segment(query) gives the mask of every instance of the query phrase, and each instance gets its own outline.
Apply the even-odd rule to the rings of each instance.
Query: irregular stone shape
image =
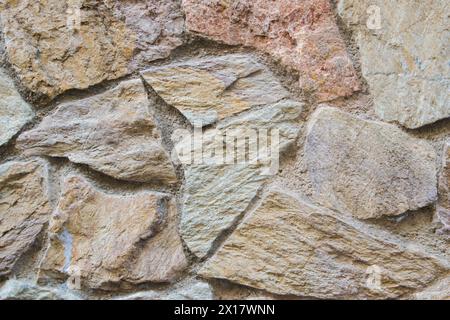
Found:
[[[33,0],[4,0],[0,6],[0,14],[5,42],[7,58],[24,86],[32,92],[37,98],[47,98],[51,99],[69,89],[83,89],[106,80],[114,79],[124,76],[129,72],[128,65],[134,51],[135,36],[133,32],[126,27],[124,23],[113,17],[111,10],[100,0],[73,0],[69,1],[51,0],[37,2]]]
[[[193,154],[195,154],[204,147],[204,161],[192,161],[192,163],[183,160],[185,180],[181,224],[180,228],[182,237],[189,248],[196,256],[203,257],[207,255],[215,241],[223,232],[232,226],[234,222],[250,204],[265,181],[278,172],[277,167],[274,173],[270,169],[275,165],[270,154],[260,154],[251,161],[237,161],[233,163],[222,161],[206,157],[214,150],[222,149],[223,144],[222,135],[227,134],[231,142],[227,139],[227,156],[230,149],[234,159],[234,136],[239,138],[236,146],[240,151],[245,143],[245,137],[251,138],[251,130],[257,127],[260,141],[268,137],[263,130],[279,130],[279,140],[270,145],[278,152],[282,152],[295,142],[300,128],[299,116],[302,110],[302,104],[290,100],[279,102],[261,109],[221,123],[214,129],[207,130],[203,136],[203,144],[198,145],[194,144]],[[187,153],[182,150],[190,150],[191,144],[191,135],[176,144],[175,150],[180,154]]]
[[[67,157],[71,162],[86,164],[96,170],[118,179],[141,182],[160,181],[166,184],[171,184],[177,181],[174,169],[167,153],[161,144],[161,135],[151,114],[148,109],[148,101],[146,92],[140,79],[123,82],[113,89],[96,96],[60,105],[54,113],[48,116],[34,129],[21,134],[17,141],[17,147],[22,150],[28,155],[45,155],[55,157]]]
[[[450,141],[445,144],[443,152],[443,162],[439,182],[439,203],[437,207],[437,213],[438,219],[441,223],[443,227],[440,229],[440,233],[446,233],[450,236]]]
[[[186,284],[179,288],[170,291],[160,292],[156,291],[140,292],[128,295],[121,297],[115,299],[117,300],[213,300],[213,294],[210,286],[208,283],[201,281],[194,281],[196,282]]]
[[[415,0],[402,0],[398,1],[382,0],[340,0],[339,11],[341,16],[354,32],[357,44],[360,49],[361,64],[363,75],[368,81],[374,99],[376,113],[385,121],[395,121],[409,128],[417,128],[434,122],[438,120],[450,117],[450,107],[449,98],[450,80],[448,76],[450,73],[448,43],[448,18],[450,11],[447,1],[441,0],[430,2]],[[376,25],[378,12],[380,20],[380,28]]]
[[[23,126],[33,118],[34,113],[30,106],[25,102],[15,88],[13,82],[0,67],[0,146],[7,143],[9,140],[21,130]]]
[[[406,244],[403,240],[378,228],[372,227],[350,217],[343,217],[327,209],[316,207],[297,196],[273,190],[263,200],[262,204],[246,218],[219,250],[204,266],[199,273],[203,277],[225,279],[240,284],[282,295],[293,295],[306,297],[359,299],[368,298],[398,298],[411,293],[428,285],[450,270],[450,263],[433,256],[424,249],[412,243]],[[372,269],[380,271],[375,277],[370,273]]]
[[[48,221],[51,214],[51,209],[47,192],[47,169],[45,163],[38,161],[30,161],[28,162],[9,162],[0,166],[0,272],[0,276],[8,275],[11,271],[19,259],[33,244],[44,226]]]
[[[438,281],[433,285],[427,288],[423,291],[415,294],[412,298],[419,300],[450,300],[450,277],[446,278]]]
[[[23,280],[9,279],[0,290],[0,300],[81,300],[82,298],[76,294],[71,292],[68,289],[60,288],[42,287],[37,285],[30,281]]]
[[[435,151],[427,142],[411,137],[393,125],[361,119],[333,108],[323,107],[313,114],[309,123],[305,147],[305,156],[310,177],[317,194],[327,206],[352,215],[361,219],[378,218],[382,216],[395,216],[430,205],[437,199],[436,156]]]
[[[360,84],[351,60],[347,54],[346,47],[335,21],[333,9],[328,0],[304,0],[300,1],[288,0],[277,1],[265,0],[227,0],[221,1],[199,0],[183,0],[183,5],[186,15],[186,29],[215,40],[232,45],[241,45],[250,46],[269,54],[284,65],[299,72],[299,83],[302,89],[309,91],[316,91],[317,98],[321,101],[326,101],[345,96],[349,96],[360,89]]]
[[[256,106],[274,103],[288,96],[287,92],[268,70],[262,65],[257,62],[249,55],[233,54],[222,56],[190,61],[146,70],[142,74],[144,78],[161,97],[169,104],[177,108],[193,124],[207,125]]]
[[[150,282],[171,282],[187,265],[181,242],[177,232],[177,216],[175,203],[168,195],[145,192],[141,192],[130,195],[110,195],[97,190],[82,178],[77,176],[71,176],[63,182],[61,197],[56,211],[51,220],[49,228],[50,240],[46,255],[40,268],[41,275],[65,275],[78,276],[82,287],[109,289],[115,289],[121,285],[132,285]]]
[[[184,18],[181,9],[181,2],[177,0],[153,1],[155,0],[106,0],[105,2],[113,11],[116,17],[125,22],[128,28],[135,33],[137,38],[135,50],[134,64],[144,64],[158,59],[167,58],[170,54],[172,50],[183,44],[184,22]]]

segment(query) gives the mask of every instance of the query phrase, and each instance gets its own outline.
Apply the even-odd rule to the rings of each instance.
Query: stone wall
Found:
[[[450,132],[448,18],[450,11],[446,1],[399,0],[140,0],[4,0],[0,5],[0,299],[449,299],[450,263]]]

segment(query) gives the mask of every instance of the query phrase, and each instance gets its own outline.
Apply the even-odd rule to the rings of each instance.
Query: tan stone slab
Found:
[[[235,54],[199,59],[149,69],[142,72],[143,78],[166,102],[179,110],[192,124],[204,126],[234,115],[254,107],[274,103],[288,97],[288,93],[279,82],[269,71],[266,67],[259,63],[251,55]]]
[[[56,111],[44,118],[42,122],[35,128],[20,135],[17,141],[17,147],[28,155],[43,155],[55,157],[67,157],[70,161],[88,165],[94,169],[117,179],[140,182],[160,182],[164,184],[176,184],[177,178],[169,156],[161,142],[161,134],[156,122],[149,110],[149,103],[145,89],[140,80],[131,80],[120,83],[117,87],[98,95],[58,106]]]
[[[8,162],[0,166],[0,272],[0,276],[9,274],[21,256],[29,250],[40,233],[43,227],[48,221],[52,211],[49,201],[47,181],[47,171],[46,164],[40,161],[30,161],[28,162]]]
[[[132,57],[135,46],[136,35],[121,21],[114,17],[111,11],[103,2],[98,0],[86,1],[72,1],[50,0],[45,1],[23,0],[5,0],[0,6],[1,21],[5,42],[5,51],[8,60],[23,85],[33,93],[36,97],[50,99],[70,89],[84,89],[106,80],[116,79],[126,75],[129,71],[128,65]]]
[[[291,195],[281,191],[273,190],[267,194],[260,205],[254,212],[250,213],[214,256],[198,273],[204,277],[224,279],[240,284],[282,295],[293,295],[305,297],[358,299],[373,298],[399,298],[424,288],[449,272],[450,265],[448,261],[435,257],[419,246],[405,241],[379,228],[371,227],[350,217],[343,217],[329,210],[317,207],[295,195]]]
[[[111,195],[97,190],[84,179],[78,176],[70,176],[62,183],[62,192],[58,206],[49,226],[50,242],[40,269],[41,276],[68,275],[79,278],[81,287],[87,287],[97,289],[113,289],[151,282],[171,282],[188,266],[177,230],[178,221],[175,203],[168,195],[149,192],[141,192],[130,195]]]
[[[433,204],[437,199],[437,181],[436,154],[432,146],[425,141],[413,137],[393,125],[374,121],[368,121],[341,111],[335,108],[321,107],[311,117],[308,126],[305,148],[305,157],[310,178],[318,197],[329,207],[352,215],[360,219],[379,218],[383,216],[395,216]]]
[[[25,102],[17,91],[12,80],[5,72],[4,70],[0,69],[0,146],[9,142],[11,138],[17,134],[21,130],[23,126],[33,118],[34,113],[31,107]]]
[[[367,80],[375,103],[375,111],[384,121],[397,122],[408,128],[417,128],[450,117],[450,107],[449,98],[450,80],[448,76],[450,73],[448,41],[448,17],[450,13],[450,8],[446,0],[427,1],[415,0],[401,0],[397,1],[383,0],[340,0],[338,6],[339,12],[344,21],[353,32],[357,44],[360,50],[361,64],[363,75]]]

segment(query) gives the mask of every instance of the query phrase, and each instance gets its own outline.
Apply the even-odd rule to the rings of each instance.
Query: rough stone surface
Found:
[[[30,106],[25,102],[15,88],[13,82],[0,67],[0,146],[7,143],[12,137],[18,133],[23,126],[33,118],[34,113]]]
[[[191,251],[199,257],[204,257],[210,250],[217,237],[224,231],[229,228],[240,214],[248,207],[260,188],[269,177],[276,173],[269,170],[273,164],[270,155],[260,155],[255,162],[246,161],[226,162],[222,164],[213,158],[204,157],[201,163],[194,162],[185,164],[185,179],[181,226],[181,233],[184,240]],[[230,137],[240,137],[236,146],[240,151],[245,141],[244,137],[251,137],[250,129],[254,128],[270,130],[279,129],[279,142],[270,145],[282,152],[295,142],[300,127],[298,118],[302,110],[302,104],[288,100],[271,105],[229,121],[221,123],[215,129],[207,130],[203,137],[203,147],[204,155],[211,154],[211,150],[216,150],[222,147],[222,139],[216,139],[224,134]],[[180,154],[191,146],[191,141],[188,137],[179,142],[176,147]],[[226,141],[228,150],[234,150],[234,139]],[[263,139],[268,136],[262,131],[258,131],[259,137]],[[197,153],[198,148],[194,148],[192,153]]]
[[[442,227],[439,231],[446,234],[450,235],[450,141],[445,144],[443,152],[443,160],[439,182],[439,202],[437,208],[437,213],[438,219],[441,223]]]
[[[146,0],[105,0],[106,5],[111,8],[115,16],[122,21],[136,34],[135,55],[133,63],[133,68],[140,64],[144,64],[159,59],[165,58],[169,56],[172,50],[183,44],[184,22],[184,18],[181,9],[181,0],[166,0],[162,1]]]
[[[129,80],[106,92],[89,98],[60,105],[54,113],[48,116],[34,129],[21,134],[17,141],[17,147],[22,150],[28,155],[46,155],[54,157],[67,157],[71,162],[86,164],[96,170],[118,179],[141,182],[153,182],[158,181],[164,184],[174,184],[177,180],[173,166],[166,151],[161,144],[161,134],[149,110],[147,95],[140,80]]]
[[[11,271],[21,256],[32,246],[42,229],[44,225],[49,219],[51,212],[51,208],[49,202],[47,182],[47,169],[45,163],[38,161],[30,161],[28,162],[10,162],[0,165],[0,272],[0,276],[8,275]]]
[[[450,163],[449,55],[448,1],[396,0],[0,0],[0,299],[190,300],[217,299],[449,299],[450,259]]]
[[[273,1],[269,0],[241,1],[227,0],[223,1],[197,0],[183,0],[183,5],[186,15],[186,25],[187,29],[207,37],[227,44],[253,47],[272,56],[286,66],[298,71],[300,86],[307,91],[316,91],[317,97],[320,101],[332,100],[338,97],[348,96],[361,88],[352,63],[347,53],[344,42],[337,27],[332,8],[328,0],[311,0],[297,1],[291,0]]]
[[[194,282],[185,284],[181,287],[177,288],[173,290],[160,292],[156,291],[140,292],[125,296],[117,298],[117,300],[213,300],[213,294],[210,286],[208,283],[201,281],[194,281]]]
[[[274,103],[288,96],[287,92],[267,69],[248,55],[233,54],[219,57],[213,57],[149,69],[142,73],[143,77],[162,98],[169,104],[177,108],[193,124],[207,125],[256,106]]]
[[[225,280],[219,280],[215,279],[212,282],[210,279],[212,285],[215,299],[220,300],[272,300],[278,298],[285,296],[277,296],[266,291],[261,290],[246,286],[239,285]]]
[[[437,200],[437,182],[436,155],[434,150],[428,143],[411,137],[393,125],[377,122],[363,120],[334,108],[324,107],[314,113],[309,121],[305,149],[305,155],[311,180],[316,191],[326,204],[339,211],[349,213],[358,218],[365,219],[399,215],[409,210],[415,210],[431,204]]]
[[[78,295],[69,291],[69,290],[61,288],[44,287],[36,285],[36,284],[30,281],[19,280],[11,279],[6,282],[0,289],[0,300],[81,300],[82,298]]]
[[[46,255],[40,268],[41,274],[56,274],[79,275],[82,287],[109,289],[116,289],[116,285],[125,284],[133,285],[150,282],[169,282],[175,279],[187,264],[177,229],[177,215],[174,201],[167,195],[148,192],[139,192],[132,195],[109,195],[97,190],[79,176],[72,176],[63,181],[61,199],[49,225],[50,241]]]
[[[450,300],[450,277],[446,278],[438,281],[433,285],[427,288],[421,292],[417,293],[414,295],[414,299],[423,300]]]
[[[448,18],[450,11],[447,1],[443,0],[434,1],[406,0],[397,1],[381,0],[340,0],[339,5],[340,14],[353,31],[360,51],[362,71],[370,86],[371,92],[374,98],[376,112],[384,121],[395,121],[409,128],[415,128],[432,123],[438,120],[450,117],[450,106],[448,93],[450,88],[450,67],[448,62],[450,54],[448,47],[449,36],[448,29]],[[378,30],[376,25],[377,13],[368,8],[375,6],[379,8],[380,24]]]
[[[377,228],[371,227],[350,217],[342,217],[330,211],[313,206],[304,200],[280,191],[271,191],[256,210],[250,214],[224,244],[217,254],[199,271],[203,277],[225,279],[244,285],[283,295],[289,294],[321,298],[394,298],[401,297],[426,286],[449,272],[450,264],[431,255],[425,250],[415,244],[409,244],[398,238]],[[379,287],[367,272],[376,266],[380,269]]]
[[[128,74],[128,65],[133,53],[135,40],[135,34],[113,15],[110,9],[101,0],[87,0],[73,1],[50,0],[37,2],[33,0],[4,0],[0,6],[0,14],[4,36],[7,59],[18,76],[22,84],[37,97],[50,99],[69,89],[83,89],[106,80],[115,79]],[[78,20],[77,9],[80,13]]]

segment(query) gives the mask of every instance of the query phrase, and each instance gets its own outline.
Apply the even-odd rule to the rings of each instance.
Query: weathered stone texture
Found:
[[[32,282],[27,280],[22,280],[10,279],[1,287],[0,292],[0,300],[81,300],[82,297],[66,289],[59,288],[45,287],[39,286]]]
[[[155,60],[168,57],[173,50],[183,44],[184,22],[184,18],[181,9],[181,0],[166,0],[162,1],[146,0],[104,0],[108,7],[112,8],[114,15],[122,21],[136,34],[135,53],[133,64],[133,68],[141,64],[145,64]]]
[[[149,110],[149,104],[145,90],[140,80],[129,80],[106,92],[89,98],[60,105],[55,112],[48,116],[34,129],[21,134],[17,141],[17,147],[28,155],[45,155],[55,157],[67,157],[71,162],[86,164],[96,170],[118,179],[141,182],[161,182],[165,184],[174,184],[177,180],[174,169],[168,154],[161,144],[161,135],[154,119]]]
[[[0,67],[0,146],[7,143],[10,139],[20,131],[23,126],[33,118],[34,113],[30,106],[24,101],[16,89],[13,82],[4,71]]]
[[[448,1],[442,0],[432,1],[410,0],[393,1],[385,0],[339,0],[339,7],[340,15],[353,31],[357,44],[360,49],[362,71],[370,86],[371,93],[374,98],[376,112],[384,121],[395,121],[409,128],[417,128],[434,122],[438,120],[450,117],[449,91],[450,87],[450,66],[448,62],[450,56],[449,47],[448,17],[450,13]],[[377,19],[380,23],[377,27]]]
[[[201,281],[193,281],[187,283],[180,287],[172,290],[159,292],[155,291],[140,292],[116,298],[116,300],[213,300],[213,293],[209,284],[205,282]]]
[[[44,225],[49,219],[51,212],[48,194],[47,177],[47,169],[45,163],[38,161],[31,161],[27,162],[9,162],[0,166],[0,276],[9,274],[21,256],[32,246],[42,229]]]
[[[192,124],[198,127],[218,122],[215,128],[206,130],[202,138],[193,143],[190,132],[175,143],[175,155],[184,167],[185,178],[181,227],[182,236],[190,250],[199,257],[207,255],[215,240],[224,230],[228,229],[239,215],[246,209],[262,185],[271,174],[267,173],[271,165],[269,155],[263,155],[253,163],[242,161],[230,164],[229,160],[207,157],[215,150],[223,149],[223,134],[240,138],[238,149],[245,143],[244,137],[252,137],[252,133],[260,134],[256,129],[269,131],[264,133],[266,138],[271,129],[278,129],[281,135],[278,142],[274,142],[281,151],[295,141],[300,126],[296,124],[302,110],[302,104],[287,99],[288,93],[268,70],[249,55],[232,54],[223,56],[190,61],[150,69],[143,72],[143,77],[166,102],[180,110]],[[202,147],[204,158],[191,161],[191,154],[202,154]],[[231,149],[234,157],[234,140],[230,142]]]
[[[187,29],[211,39],[232,45],[242,45],[252,47],[269,54],[284,65],[298,71],[300,78],[300,87],[307,91],[315,91],[320,101],[330,100],[343,96],[348,96],[360,89],[360,84],[335,20],[332,6],[328,0],[304,0],[300,1],[292,0],[273,1],[267,0],[245,1],[227,0],[223,1],[197,0],[183,0],[183,6],[186,16],[186,25]]]
[[[175,279],[187,265],[181,242],[177,232],[177,217],[175,204],[168,195],[146,192],[139,192],[132,195],[109,195],[97,190],[82,178],[77,176],[72,176],[63,181],[61,197],[58,206],[49,226],[50,242],[40,269],[41,275],[50,274],[80,275],[82,287],[114,289],[122,284],[132,285],[150,282],[169,282]]]
[[[256,132],[261,139],[267,139],[267,131],[279,129],[279,140],[270,144],[276,151],[282,153],[295,142],[300,128],[298,121],[299,116],[302,110],[302,103],[286,100],[245,115],[219,124],[215,129],[207,130],[203,137],[203,141],[204,155],[212,154],[212,150],[222,150],[222,135],[226,134],[230,140],[226,140],[228,153],[232,154],[233,162],[230,163],[228,159],[210,158],[205,157],[202,163],[188,163],[184,165],[185,173],[185,179],[181,227],[181,233],[185,242],[191,251],[199,257],[204,257],[210,250],[215,240],[223,231],[227,230],[249,205],[267,179],[277,173],[278,169],[274,172],[269,171],[275,164],[269,150],[267,155],[261,154],[252,161],[239,161],[234,158],[234,146],[239,150],[243,150],[243,145],[246,137],[252,138],[253,128],[261,130]],[[176,148],[181,154],[183,150],[188,150],[191,145],[191,140],[189,136],[177,144]],[[197,153],[199,149],[193,148],[193,154]],[[238,142],[234,144],[234,137],[239,138]]]
[[[150,69],[142,72],[143,77],[162,98],[169,104],[175,107],[192,123],[198,125],[207,125],[249,109],[256,106],[274,103],[288,96],[287,92],[270,72],[264,66],[257,62],[250,55],[233,54],[224,56],[199,59]]]
[[[441,279],[431,286],[420,292],[413,295],[414,300],[415,299],[422,300],[450,300],[450,276],[444,279]]]
[[[129,72],[128,65],[133,53],[136,36],[123,22],[114,17],[111,11],[102,1],[96,0],[63,1],[59,0],[36,1],[32,0],[4,0],[0,5],[0,14],[5,43],[5,50],[8,61],[18,76],[22,84],[37,97],[51,99],[69,89],[83,89],[106,80],[115,79],[125,75]]]
[[[448,1],[396,0],[0,0],[0,299],[206,300],[216,299],[449,299],[450,265],[450,149],[449,58]]]
[[[450,141],[445,144],[443,151],[442,160],[443,158],[441,172],[439,182],[439,202],[437,208],[436,207],[438,219],[442,225],[442,227],[439,231],[450,235]]]
[[[313,114],[309,122],[305,147],[305,155],[310,177],[317,194],[330,207],[362,219],[377,218],[384,216],[397,216],[409,210],[415,210],[434,203],[437,199],[437,182],[436,155],[434,150],[427,142],[411,137],[393,125],[361,119],[333,108],[322,107]]]
[[[214,256],[200,271],[200,275],[209,278],[225,279],[240,284],[269,291],[275,294],[322,298],[395,298],[410,294],[432,283],[449,272],[450,264],[431,255],[424,249],[394,236],[377,228],[371,227],[350,217],[342,217],[329,210],[318,208],[295,196],[278,191],[271,191],[264,199],[261,205],[245,219]],[[370,270],[379,269],[380,278],[371,278]]]

